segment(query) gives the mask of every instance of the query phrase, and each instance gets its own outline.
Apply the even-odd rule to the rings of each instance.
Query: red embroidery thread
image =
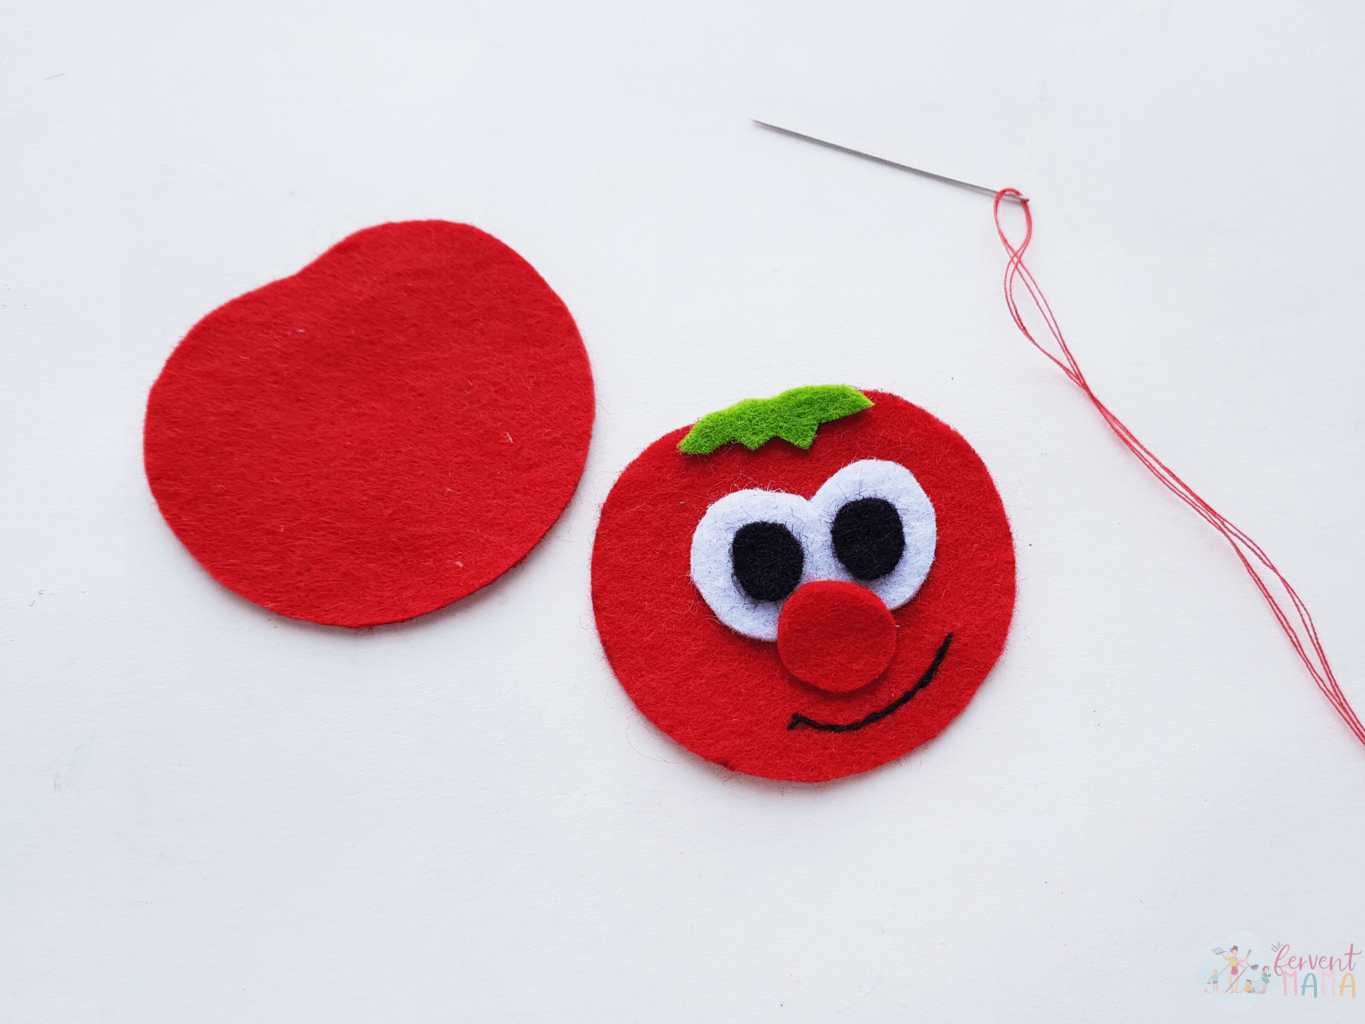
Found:
[[[1019,331],[1084,393],[1120,441],[1169,490],[1205,520],[1227,540],[1265,600],[1314,681],[1355,736],[1365,745],[1365,729],[1337,682],[1307,606],[1257,542],[1213,508],[1162,461],[1156,457],[1094,393],[1065,340],[1059,324],[1038,283],[1022,260],[1034,230],[1029,204],[1016,189],[1002,189],[994,195],[994,218],[999,236],[1010,257],[1003,281],[1005,300],[1012,318]],[[1021,281],[1056,344],[1057,352],[1051,351],[1036,339],[1021,317],[1014,290]],[[1026,227],[1024,238],[1016,248],[1010,241],[1000,220],[1000,203],[1007,197],[1014,197],[1025,213]],[[1288,601],[1275,593],[1276,583]]]

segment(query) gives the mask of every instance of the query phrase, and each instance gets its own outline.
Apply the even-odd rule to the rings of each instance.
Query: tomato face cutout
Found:
[[[623,472],[604,505],[593,554],[593,602],[602,644],[617,677],[640,710],[665,732],[700,756],[734,770],[775,779],[815,782],[865,771],[903,755],[941,732],[967,705],[1003,649],[1013,608],[1015,576],[1012,540],[1002,502],[981,460],[962,437],[932,415],[894,395],[869,390],[870,408],[822,424],[808,450],[776,438],[751,450],[731,442],[704,454],[683,454],[678,447],[686,429],[658,439]]]
[[[147,478],[166,521],[197,560],[222,584],[271,611],[320,623],[356,627],[406,620],[444,606],[492,582],[527,554],[566,507],[585,463],[595,408],[588,357],[568,309],[536,271],[508,246],[474,227],[435,220],[381,224],[350,236],[295,274],[234,299],[203,318],[172,353],[149,396],[143,440]]]

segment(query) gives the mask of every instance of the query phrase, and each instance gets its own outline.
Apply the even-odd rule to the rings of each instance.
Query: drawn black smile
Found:
[[[915,684],[903,694],[882,709],[874,711],[853,723],[832,723],[818,721],[799,713],[793,713],[788,726],[788,730],[804,725],[815,729],[834,732],[854,731],[876,722],[888,716],[910,701],[915,694],[927,686],[933,679],[948,651],[953,636],[950,632],[944,639],[927,670]]]

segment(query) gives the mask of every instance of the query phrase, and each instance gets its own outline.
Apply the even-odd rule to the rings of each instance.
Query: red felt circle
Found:
[[[777,779],[820,781],[864,771],[892,760],[936,736],[965,708],[1003,649],[1013,609],[1016,581],[1012,541],[1002,502],[982,461],[963,438],[931,414],[893,395],[868,390],[873,408],[822,426],[808,451],[774,439],[754,452],[734,443],[705,456],[683,455],[675,447],[687,429],[674,431],[654,443],[623,471],[604,504],[593,553],[593,603],[602,645],[619,681],[643,713],[678,742],[706,759],[739,771]],[[709,505],[727,493],[752,488],[788,491],[809,498],[838,469],[862,458],[896,461],[912,471],[935,507],[938,543],[931,571],[915,597],[893,612],[898,637],[891,663],[874,683],[849,693],[828,693],[800,682],[783,667],[776,644],[745,637],[721,623],[689,578],[692,533]]]
[[[280,614],[330,624],[360,626],[408,619],[447,605],[496,579],[529,552],[567,506],[585,463],[595,407],[588,358],[570,312],[535,270],[509,247],[474,227],[437,220],[376,225],[345,239],[296,274],[236,298],[201,319],[173,352],[149,395],[144,438],[145,465],[151,489],[169,526],[210,574],[237,593]]]
[[[785,601],[779,618],[777,645],[782,664],[796,679],[831,693],[847,693],[862,687],[876,679],[886,669],[894,654],[898,634],[893,617],[880,598],[867,588],[843,580],[818,580],[802,585]]]

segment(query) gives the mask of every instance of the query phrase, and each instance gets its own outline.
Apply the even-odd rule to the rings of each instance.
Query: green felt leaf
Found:
[[[770,399],[747,399],[725,409],[709,414],[698,421],[678,445],[680,451],[687,454],[706,454],[729,442],[738,442],[753,450],[777,436],[802,449],[810,448],[820,424],[848,416],[874,405],[864,394],[846,385],[822,385],[790,389]]]

